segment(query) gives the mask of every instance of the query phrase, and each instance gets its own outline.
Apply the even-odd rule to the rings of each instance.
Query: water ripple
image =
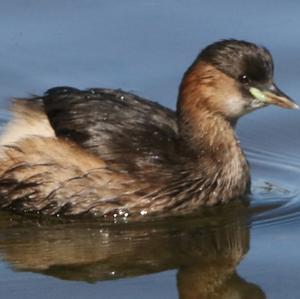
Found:
[[[295,155],[286,155],[255,149],[247,149],[247,155],[250,161],[253,174],[253,185],[251,199],[251,206],[253,210],[252,219],[252,224],[254,227],[277,226],[285,225],[297,222],[300,222],[300,157]]]

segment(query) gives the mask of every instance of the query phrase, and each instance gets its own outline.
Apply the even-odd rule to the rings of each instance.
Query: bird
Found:
[[[274,66],[271,54],[266,48],[244,40],[226,39],[212,43],[204,48],[185,72],[179,86],[176,112],[157,103],[120,89],[93,88],[82,90],[65,86],[50,88],[44,95],[12,100],[12,117],[0,136],[0,208],[18,213],[44,215],[61,217],[94,216],[108,219],[189,213],[204,207],[223,204],[246,197],[250,193],[251,182],[249,165],[235,132],[236,123],[240,117],[259,108],[272,105],[290,109],[299,109],[298,105],[277,87],[273,80]]]

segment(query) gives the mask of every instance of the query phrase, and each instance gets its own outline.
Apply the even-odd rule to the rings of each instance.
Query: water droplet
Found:
[[[142,216],[147,215],[148,212],[146,210],[142,210],[140,213]]]
[[[104,121],[108,120],[109,116],[109,113],[104,113],[103,120]]]
[[[123,210],[119,210],[119,215],[121,216],[127,217],[128,216],[128,213]],[[126,216],[126,215],[127,215],[127,216]]]

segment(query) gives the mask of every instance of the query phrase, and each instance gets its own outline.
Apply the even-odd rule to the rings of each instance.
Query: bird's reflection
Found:
[[[0,218],[0,254],[2,258],[18,271],[29,271],[42,273],[64,279],[85,281],[90,282],[134,276],[162,271],[170,269],[178,269],[177,282],[179,298],[184,299],[227,299],[266,298],[259,287],[246,281],[238,275],[235,269],[249,249],[249,230],[247,226],[247,216],[242,206],[234,204],[218,210],[206,211],[200,215],[147,222],[108,225],[104,223],[83,221],[75,221],[61,222],[32,220],[3,213]]]

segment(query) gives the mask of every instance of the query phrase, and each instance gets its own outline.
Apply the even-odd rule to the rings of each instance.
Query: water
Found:
[[[238,126],[238,132],[252,167],[253,189],[250,208],[238,203],[206,211],[198,215],[138,223],[110,224],[99,221],[67,221],[48,219],[31,219],[0,212],[0,298],[150,298],[244,298],[298,298],[300,279],[299,235],[300,231],[300,163],[299,112],[268,108],[254,113],[242,119]],[[97,86],[122,88],[156,100],[174,109],[178,85],[182,74],[201,48],[215,40],[232,37],[245,39],[266,45],[273,52],[276,68],[276,80],[279,86],[299,103],[298,77],[300,64],[298,36],[300,3],[290,2],[282,5],[280,1],[251,1],[244,3],[237,1],[167,1],[63,1],[39,2],[28,0],[2,3],[0,13],[1,26],[0,87],[1,124],[9,120],[8,98],[12,96],[20,97],[41,93],[48,88],[58,85],[70,85],[82,88]]]

